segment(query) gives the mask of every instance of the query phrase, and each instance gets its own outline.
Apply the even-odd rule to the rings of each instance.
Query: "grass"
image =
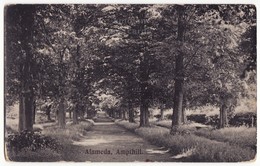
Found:
[[[192,149],[192,154],[188,157],[180,159],[183,161],[193,161],[224,162],[232,162],[245,161],[254,160],[256,153],[253,149],[246,147],[241,147],[228,144],[230,143],[221,142],[203,137],[193,134],[176,135],[172,135],[169,133],[169,129],[161,127],[155,126],[153,127],[139,128],[137,124],[130,124],[124,121],[120,121],[122,122],[117,122],[117,124],[129,130],[133,131],[139,135],[153,144],[160,146],[164,146],[170,148],[172,154],[177,155],[183,153]]]
[[[210,130],[204,129],[195,131],[195,133],[196,135],[205,137],[209,139],[215,140],[223,142],[227,142],[232,145],[236,145],[244,147],[249,147],[253,149],[256,149],[256,128],[250,128],[243,126],[239,126],[241,127],[233,127],[215,130]]]
[[[43,128],[42,134],[46,136],[49,136],[57,140],[62,147],[70,145],[72,142],[81,139],[93,125],[94,124],[88,121],[80,121],[80,123],[78,124],[67,124],[65,128],[66,129],[60,129],[57,125],[55,126],[49,126],[45,128]],[[7,160],[16,161],[46,161],[44,162],[51,161],[59,161],[63,160],[63,155],[64,157],[63,151],[61,151],[57,152],[47,148],[48,149],[42,149],[34,151],[28,150],[29,149],[24,149],[20,152],[16,153],[12,151],[8,151],[6,157]]]
[[[130,123],[127,121],[116,121],[116,123],[120,125],[121,126],[122,126],[126,129],[130,131],[135,131],[136,127],[137,129],[139,125],[138,123]]]
[[[245,126],[236,127],[232,127],[214,130],[211,126],[204,125],[197,123],[191,123],[187,125],[183,125],[182,128],[183,130],[187,130],[194,134],[198,136],[205,137],[209,139],[218,141],[222,142],[226,142],[232,145],[236,145],[244,147],[249,147],[255,150],[256,148],[256,128],[249,128]],[[171,121],[167,120],[163,121],[159,121],[154,123],[156,125],[170,129],[171,127]],[[196,127],[201,127],[201,129],[197,130]]]
[[[59,142],[64,143],[69,143],[73,141],[77,141],[81,139],[93,125],[93,123],[86,121],[82,121],[78,124],[67,124],[65,128],[66,129],[62,129],[57,126],[49,127],[45,128],[42,133],[47,136],[51,136],[53,138],[57,139]]]
[[[9,161],[13,161],[24,162],[28,161],[33,162],[46,162],[61,161],[62,159],[62,155],[56,152],[49,149],[43,149],[36,151],[32,151],[22,150],[21,152],[17,153],[9,152],[7,156],[6,155],[6,160]]]

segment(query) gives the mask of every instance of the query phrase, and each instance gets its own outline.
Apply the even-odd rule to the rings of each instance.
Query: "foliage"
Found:
[[[183,55],[183,68],[181,73],[184,77],[184,100],[183,109],[196,107],[211,104],[218,107],[229,97],[232,101],[232,105],[237,105],[237,100],[245,96],[248,90],[247,86],[251,87],[255,82],[253,76],[245,81],[248,72],[255,76],[256,64],[256,10],[254,5],[178,5],[135,4],[89,5],[69,4],[57,5],[35,5],[35,9],[32,38],[30,50],[32,54],[31,65],[34,69],[31,73],[33,92],[36,99],[43,100],[50,98],[60,103],[63,99],[80,106],[81,111],[100,104],[99,96],[104,93],[120,100],[119,107],[138,107],[148,109],[147,107],[164,105],[165,108],[172,108],[174,104],[173,98],[177,79],[176,74],[177,56],[180,51]],[[17,100],[21,89],[21,74],[18,67],[23,63],[23,56],[24,50],[21,46],[20,33],[24,24],[16,21],[22,13],[18,10],[11,10],[15,5],[7,9],[6,46],[7,67],[6,80],[6,91],[5,95],[7,102],[11,104]],[[178,25],[183,27],[183,41],[178,41]],[[178,19],[178,10],[180,6],[184,9],[181,25]]]
[[[57,141],[57,140],[52,138],[52,137],[42,135],[39,133],[31,131],[24,130],[20,132],[20,133],[8,135],[7,142],[7,148],[11,150],[14,150],[16,153],[24,149],[29,149],[27,150],[35,151],[48,148],[52,150],[57,151],[61,150],[61,146]]]

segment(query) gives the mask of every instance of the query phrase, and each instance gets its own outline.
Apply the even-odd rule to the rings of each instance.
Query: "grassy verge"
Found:
[[[131,124],[125,121],[120,121],[122,122],[117,122],[117,124],[129,130],[133,131],[139,135],[153,144],[160,146],[164,146],[170,148],[172,154],[175,155],[181,154],[190,151],[189,155],[187,155],[180,160],[183,161],[196,161],[219,162],[230,162],[247,161],[251,160],[255,158],[256,152],[250,148],[244,148],[237,146],[230,145],[229,143],[220,142],[195,135],[196,134],[174,135],[169,135],[169,129],[161,127],[156,126],[147,128],[138,128],[138,124]]]
[[[256,150],[256,128],[250,128],[243,126],[239,127],[233,127],[215,130],[208,130],[204,129],[195,131],[195,134],[199,136],[205,137],[209,139],[215,140],[223,142],[227,142],[232,145],[235,145],[243,147],[249,147],[255,150]]]
[[[47,140],[44,140],[44,138],[49,137],[57,142],[61,149],[55,150],[51,148],[46,148],[42,149],[42,148],[32,150],[31,147],[21,149],[20,151],[14,151],[10,149],[7,149],[6,156],[6,160],[15,161],[38,161],[36,162],[43,161],[47,162],[50,161],[59,161],[64,160],[63,157],[64,157],[63,152],[63,147],[66,147],[72,143],[72,141],[76,141],[82,138],[93,125],[93,123],[86,121],[81,121],[80,123],[75,125],[73,124],[67,124],[65,129],[61,129],[57,126],[51,126],[44,128],[40,135],[44,136],[42,140],[31,140],[33,143],[33,141],[37,141],[41,143],[46,143]],[[36,137],[36,139],[38,138],[40,137]],[[19,142],[17,145],[19,146]]]
[[[81,139],[93,125],[93,123],[86,121],[82,121],[78,124],[67,124],[65,129],[62,129],[57,126],[49,127],[45,128],[42,133],[43,134],[47,136],[49,136],[56,139],[61,143],[63,144],[67,143],[71,143],[73,141],[77,141]]]
[[[256,150],[256,128],[249,128],[245,126],[236,127],[232,127],[221,129],[217,129],[215,131],[212,127],[196,123],[190,123],[192,124],[185,125],[181,128],[183,128],[198,136],[207,138],[213,140],[229,143],[229,144],[244,147],[249,147],[255,150]],[[171,127],[171,121],[158,121],[160,122],[155,122],[152,124],[156,125],[170,129]],[[196,129],[196,127],[201,127],[201,129]]]

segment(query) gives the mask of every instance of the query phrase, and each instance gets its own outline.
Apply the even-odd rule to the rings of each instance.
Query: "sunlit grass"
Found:
[[[47,136],[50,136],[60,141],[60,142],[67,143],[73,141],[77,141],[84,136],[87,132],[93,125],[93,123],[87,121],[83,121],[78,124],[67,124],[65,127],[65,129],[62,129],[57,126],[47,127],[49,128],[44,129],[42,133]]]
[[[195,133],[196,135],[205,137],[211,139],[224,142],[228,142],[229,144],[236,145],[244,147],[256,148],[256,128],[250,128],[243,126],[239,126],[241,127],[233,127],[220,129],[212,130],[205,130],[207,129],[197,130]]]
[[[133,125],[125,121],[123,122],[116,122],[121,126],[130,129],[139,135],[153,144],[160,146],[164,146],[170,148],[173,155],[177,155],[186,151],[192,149],[192,154],[188,157],[182,160],[187,161],[219,161],[217,162],[224,161],[234,162],[239,161],[248,161],[254,159],[256,153],[253,149],[246,147],[241,147],[236,145],[232,145],[228,143],[210,139],[193,134],[185,134],[183,135],[179,134],[175,135],[171,135],[169,129],[161,127],[147,127],[139,128],[137,124]]]

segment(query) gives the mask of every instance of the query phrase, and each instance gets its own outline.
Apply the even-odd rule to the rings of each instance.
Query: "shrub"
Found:
[[[50,149],[55,151],[59,151],[61,147],[61,145],[54,139],[48,136],[41,135],[41,134],[36,132],[24,130],[19,133],[9,135],[7,139],[7,148],[14,151],[16,153],[24,149],[34,151],[41,149],[49,148]]]
[[[244,113],[238,113],[231,118],[229,122],[230,125],[233,126],[237,126],[235,127],[246,125],[246,126],[250,126],[251,127],[256,126],[256,113],[250,112],[246,112]]]

